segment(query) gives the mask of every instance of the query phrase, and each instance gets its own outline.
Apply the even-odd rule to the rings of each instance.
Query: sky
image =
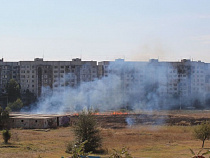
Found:
[[[19,61],[32,60],[37,57],[43,58],[47,61],[52,60],[70,60],[73,58],[82,58],[82,60],[94,60],[98,61],[111,60],[122,58],[129,61],[147,61],[154,58],[163,61],[179,61],[185,58],[190,59],[195,61],[199,60],[210,63],[210,0],[32,0],[0,0],[0,57],[4,57],[4,61]]]

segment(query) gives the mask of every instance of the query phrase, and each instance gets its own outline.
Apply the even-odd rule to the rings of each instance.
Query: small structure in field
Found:
[[[61,126],[65,126],[69,125],[70,120],[70,116],[66,115],[53,115],[35,114],[17,113],[13,113],[11,114],[10,115],[10,121],[9,119],[10,127],[12,128],[16,128],[33,129],[38,129],[55,128]]]

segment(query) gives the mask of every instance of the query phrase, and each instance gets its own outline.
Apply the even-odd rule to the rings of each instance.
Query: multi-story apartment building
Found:
[[[45,61],[44,62],[42,58],[37,58],[33,61],[21,61],[19,62],[20,70],[20,82],[22,90],[23,92],[27,89],[39,96],[41,95],[43,87],[50,88],[54,90],[60,90],[60,91],[64,90],[66,86],[70,86],[73,87],[77,86],[82,82],[87,82],[92,81],[97,78],[97,62],[95,61],[81,61],[81,59],[74,59],[71,61]]]
[[[179,62],[160,62],[154,58],[148,62],[128,62],[121,59],[121,60],[112,61],[108,62],[107,61],[99,62],[99,78],[105,77],[114,74],[120,76],[123,88],[120,90],[134,100],[137,98],[141,101],[146,99],[147,101],[152,100],[152,104],[157,104],[156,101],[162,104],[170,104],[173,102],[173,104],[192,104],[193,101],[197,99],[202,102],[206,101],[210,96],[210,64],[199,61],[198,62],[184,59]],[[176,101],[172,101],[171,98],[174,98]]]
[[[94,81],[96,79],[100,79],[114,75],[118,77],[120,82],[120,86],[118,90],[122,95],[125,104],[129,99],[130,104],[144,102],[143,104],[154,104],[152,105],[161,104],[171,104],[171,98],[176,98],[177,101],[184,104],[191,98],[191,100],[198,98],[202,98],[201,101],[208,100],[210,101],[210,64],[199,61],[198,62],[184,59],[179,62],[160,62],[156,59],[152,59],[148,62],[138,62],[125,61],[122,59],[118,59],[114,61],[103,61],[98,63],[95,61],[83,61],[77,58],[70,61],[45,61],[41,58],[35,58],[34,61],[4,62],[2,58],[0,61],[0,87],[1,93],[3,93],[7,84],[10,79],[15,79],[21,86],[21,91],[23,92],[27,90],[31,91],[37,96],[43,95],[43,89],[50,89],[54,91],[64,91],[66,87],[73,87],[75,88],[82,83]],[[110,84],[115,84],[111,80]]]
[[[4,93],[5,91],[6,86],[10,79],[15,79],[18,83],[19,81],[20,75],[19,71],[19,67],[18,62],[4,62],[3,59],[3,57],[0,61],[0,93]]]

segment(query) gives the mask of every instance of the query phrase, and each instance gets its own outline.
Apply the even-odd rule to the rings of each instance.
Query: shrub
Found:
[[[123,148],[120,150],[119,151],[115,149],[113,149],[114,152],[112,154],[109,158],[133,158],[128,151],[128,149],[124,147],[125,148]]]
[[[202,140],[203,144],[202,142],[202,149],[204,146],[205,140],[209,139],[210,137],[210,122],[208,121],[204,121],[206,122],[202,122],[201,125],[200,124],[197,128],[196,127],[194,131],[195,133],[195,137],[198,139]]]
[[[206,155],[210,154],[210,151],[207,151],[203,153],[200,153],[203,151],[201,150],[196,154],[191,148],[190,150],[193,155],[193,157],[191,158],[205,158],[204,155]]]
[[[85,158],[91,153],[85,153],[85,148],[84,150],[85,144],[88,142],[86,141],[85,141],[81,143],[69,142],[71,143],[67,144],[66,152],[72,154],[71,158],[82,158],[80,157]]]
[[[9,130],[4,130],[3,129],[2,134],[4,141],[4,143],[7,144],[9,139],[11,138],[11,134]]]
[[[4,111],[0,106],[0,129],[10,128],[9,127],[8,121],[9,117],[9,108],[5,108]]]
[[[83,111],[83,112],[79,114],[78,120],[75,125],[74,128],[74,133],[76,137],[77,142],[81,143],[87,141],[84,145],[84,148],[85,152],[91,152],[89,151],[95,152],[97,148],[101,146],[101,140],[100,131],[97,126],[97,121],[96,123],[95,115],[93,115],[93,112],[89,111],[87,112]]]

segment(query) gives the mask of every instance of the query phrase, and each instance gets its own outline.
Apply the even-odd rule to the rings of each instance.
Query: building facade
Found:
[[[33,93],[38,97],[44,93],[43,89],[50,89],[53,91],[64,91],[66,87],[70,87],[77,88],[81,83],[90,82],[114,75],[120,79],[120,86],[119,90],[125,100],[126,105],[129,99],[130,104],[136,104],[136,103],[156,105],[157,104],[170,104],[172,99],[176,100],[176,104],[187,104],[192,97],[191,101],[201,97],[200,102],[210,102],[210,63],[206,63],[199,61],[193,61],[184,59],[179,62],[160,62],[156,59],[152,59],[148,62],[141,62],[125,61],[122,59],[118,59],[114,61],[103,61],[98,63],[95,61],[83,61],[79,58],[73,59],[70,61],[45,61],[41,58],[35,58],[34,61],[4,62],[2,58],[0,61],[0,90],[1,94],[5,92],[6,86],[10,79],[15,79],[20,84],[22,93],[28,90]]]
[[[45,61],[41,58],[35,58],[34,61],[7,62],[0,60],[0,89],[2,93],[5,90],[6,86],[10,79],[15,79],[19,83],[21,87],[21,91],[24,92],[28,90],[33,93],[37,96],[41,96],[43,87],[49,88],[53,90],[64,90],[66,86],[76,87],[82,82],[88,82],[92,81],[96,79],[98,74],[97,63],[96,61],[80,61],[82,60],[77,58],[70,61]]]

